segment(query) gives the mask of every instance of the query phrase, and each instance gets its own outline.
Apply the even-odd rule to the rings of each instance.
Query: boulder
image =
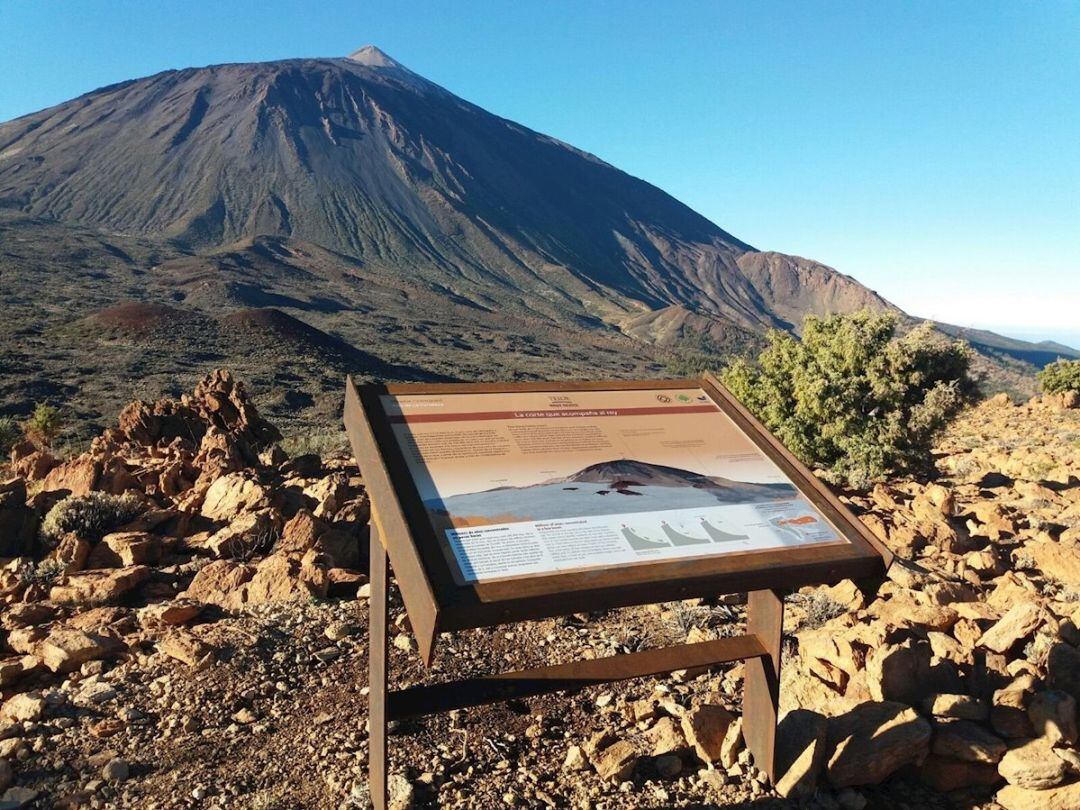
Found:
[[[300,509],[284,526],[280,538],[274,546],[274,551],[289,554],[302,554],[309,550],[314,549],[327,555],[333,562],[334,567],[349,569],[354,569],[360,566],[360,544],[357,535],[346,532],[337,531],[306,509]]]
[[[592,764],[598,775],[606,781],[619,783],[629,778],[635,767],[638,757],[635,747],[629,741],[618,741],[613,744],[601,749],[592,756]]]
[[[212,483],[206,493],[201,510],[203,516],[215,521],[232,521],[243,513],[269,508],[272,504],[271,493],[252,474],[245,472],[233,472],[223,476]]]
[[[929,715],[940,718],[962,719],[978,721],[986,721],[989,717],[989,708],[986,703],[972,696],[957,694],[937,694],[924,701],[924,707]]]
[[[1056,755],[1049,741],[1044,738],[1038,738],[1023,743],[1012,748],[1004,755],[998,765],[999,774],[1010,784],[1037,790],[1044,790],[1058,786],[1064,782],[1068,773],[1067,765]]]
[[[211,535],[198,538],[186,538],[185,545],[190,549],[208,554],[216,558],[246,558],[255,553],[264,553],[270,550],[280,530],[281,516],[275,509],[267,508],[252,512],[246,512],[236,517],[228,525]]]
[[[203,605],[193,600],[183,599],[177,599],[172,601],[159,603],[147,606],[139,611],[138,619],[141,626],[148,628],[167,627],[183,625],[197,618],[203,610]]]
[[[1075,700],[1080,701],[1080,650],[1065,642],[1060,642],[1052,646],[1048,654],[1046,666],[1047,670],[1047,683],[1050,688],[1064,692],[1072,696]]]
[[[129,566],[118,569],[87,571],[65,577],[61,582],[50,589],[49,598],[55,603],[65,605],[102,605],[116,602],[147,579],[152,571],[144,566]]]
[[[7,607],[0,615],[0,626],[9,630],[14,630],[47,623],[56,618],[58,611],[56,607],[43,603],[22,603]]]
[[[192,633],[183,629],[173,629],[164,635],[158,642],[158,650],[165,655],[186,664],[192,668],[200,668],[213,661],[214,655],[213,649]]]
[[[0,482],[0,557],[17,557],[30,554],[34,549],[38,520],[37,512],[27,505],[27,491],[25,479],[20,477]]]
[[[1016,785],[1007,785],[997,792],[994,800],[1005,810],[1075,810],[1080,807],[1080,782],[1074,782],[1070,784],[1044,790],[1037,790]]]
[[[6,700],[0,707],[0,725],[25,722],[36,722],[43,717],[46,707],[46,701],[39,692],[27,692],[14,695]]]
[[[800,709],[789,712],[781,718],[777,728],[775,766],[778,776],[774,788],[779,795],[785,798],[798,798],[812,795],[817,787],[818,780],[825,762],[828,731],[828,719],[814,711]]]
[[[872,650],[866,658],[866,677],[870,697],[879,701],[893,701],[910,704],[920,703],[931,686],[930,673],[931,649],[928,642],[909,640],[901,644],[886,644]]]
[[[315,516],[321,518],[329,518],[336,514],[353,495],[348,482],[348,476],[340,472],[336,472],[320,480],[304,489],[304,494],[316,504],[313,510]]]
[[[832,751],[826,770],[830,782],[837,788],[880,783],[905,765],[921,762],[928,753],[932,730],[929,723],[906,705],[893,702],[864,702],[844,714],[830,719],[828,733],[828,749]]]
[[[1021,640],[1025,639],[1034,633],[1043,621],[1043,610],[1036,601],[1027,601],[1016,604],[998,621],[986,631],[978,641],[978,645],[999,653],[1005,653]]]
[[[971,788],[997,785],[1002,781],[995,765],[986,763],[979,763],[943,757],[932,754],[918,767],[918,775],[921,781],[938,791],[944,793]]]
[[[1029,704],[1033,696],[1033,679],[1029,677],[1019,678],[1005,688],[997,690],[993,693],[990,715],[991,725],[996,733],[1008,739],[1028,738],[1035,735],[1027,710]]]
[[[24,441],[15,445],[11,450],[11,469],[14,474],[29,481],[42,481],[60,462],[47,450],[39,448],[30,441]]]
[[[939,756],[972,762],[998,763],[1007,750],[1005,742],[976,723],[964,719],[937,723],[935,730],[932,747],[933,753]]]
[[[24,678],[37,672],[41,665],[37,658],[31,654],[0,659],[0,689],[7,689]]]
[[[199,603],[212,604],[228,609],[236,607],[240,602],[243,587],[252,577],[255,571],[254,567],[229,560],[218,560],[208,564],[199,570],[182,596]]]
[[[684,714],[681,721],[684,736],[701,760],[707,764],[719,761],[723,752],[723,744],[729,728],[735,720],[734,716],[721,706],[710,704],[702,704],[691,709]]]
[[[62,566],[61,570],[65,575],[75,573],[87,567],[91,551],[91,546],[89,542],[72,533],[67,533],[60,538],[56,546],[47,554],[47,559],[57,562]]]
[[[272,554],[257,565],[253,577],[244,587],[245,601],[250,604],[254,604],[320,597],[325,597],[328,586],[325,563],[315,551],[309,551],[305,556]]]
[[[1028,707],[1028,715],[1036,735],[1043,736],[1052,744],[1060,742],[1067,744],[1076,744],[1079,738],[1077,723],[1077,702],[1070,694],[1056,690],[1048,690],[1035,694]]]
[[[42,491],[65,491],[74,496],[84,496],[95,489],[101,474],[101,462],[88,454],[84,454],[78,457],[53,468],[45,477],[42,486]]]
[[[53,672],[65,674],[80,668],[87,661],[109,658],[119,654],[126,646],[115,638],[67,628],[56,628],[34,647],[34,654]]]
[[[671,717],[662,717],[641,736],[641,741],[651,756],[660,757],[671,755],[677,755],[689,747],[677,721]]]
[[[1080,588],[1080,547],[1073,545],[1060,543],[1049,539],[1027,542],[1023,547],[1023,553],[1030,558],[1043,575],[1073,588]]]
[[[161,539],[155,535],[144,532],[135,532],[129,531],[108,534],[94,547],[87,562],[88,568],[106,568],[156,564],[161,558]]]

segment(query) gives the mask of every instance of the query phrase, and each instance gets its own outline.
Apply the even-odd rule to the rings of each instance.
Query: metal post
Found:
[[[374,516],[371,522],[369,568],[370,582],[369,615],[369,789],[372,805],[375,810],[385,810],[388,804],[387,787],[388,764],[387,757],[387,648],[388,576],[387,557]]]
[[[774,590],[761,590],[748,593],[747,632],[758,638],[769,655],[746,659],[743,707],[743,735],[757,768],[767,774],[771,782],[775,782],[775,743],[779,706],[779,685],[783,615],[783,597]]]

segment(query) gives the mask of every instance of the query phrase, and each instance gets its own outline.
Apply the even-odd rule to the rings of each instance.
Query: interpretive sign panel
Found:
[[[346,385],[344,423],[371,501],[370,587],[369,770],[372,801],[377,810],[387,807],[387,730],[389,721],[734,661],[744,661],[743,734],[756,766],[774,778],[785,590],[883,574],[893,556],[840,501],[761,426],[713,377],[687,380],[391,385]],[[747,591],[746,631],[743,635],[390,690],[386,670],[390,563],[424,662],[431,665],[436,639],[447,632],[580,612]]]
[[[456,582],[467,583],[558,572],[637,565],[658,560],[701,557],[848,542],[772,460],[766,456],[701,386],[643,390],[417,394],[384,394],[380,401]]]

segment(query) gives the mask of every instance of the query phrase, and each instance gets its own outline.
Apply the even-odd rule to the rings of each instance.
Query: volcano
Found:
[[[888,307],[886,302],[848,277],[814,262],[773,253],[760,253],[670,196],[585,152],[487,112],[408,70],[378,49],[368,45],[346,58],[302,59],[175,70],[102,88],[64,104],[0,125],[0,208],[125,234],[162,237],[188,250],[203,251],[262,236],[286,237],[332,249],[376,271],[422,284],[491,308],[508,308],[552,318],[617,323],[657,310],[757,331],[796,324],[806,312]]]
[[[0,125],[0,346],[9,377],[0,381],[0,407],[25,413],[36,398],[77,398],[84,417],[108,413],[125,401],[110,381],[133,378],[160,390],[193,383],[212,363],[229,366],[256,386],[303,388],[311,399],[336,400],[341,379],[293,348],[331,341],[337,358],[364,358],[355,370],[360,379],[386,367],[459,380],[657,376],[685,351],[714,356],[755,348],[770,328],[797,331],[805,315],[896,308],[852,278],[812,260],[756,249],[659,189],[579,149],[486,111],[417,74],[371,45],[347,57],[295,59],[172,70],[115,84]],[[980,351],[1040,365],[1069,350],[1008,340],[986,333],[964,333]],[[250,340],[215,342],[192,322],[240,325],[279,351],[245,351]],[[184,341],[145,342],[179,313],[185,314]],[[64,325],[98,316],[120,321],[123,329],[69,330]],[[1010,362],[1010,384],[1026,380],[1032,366]],[[290,342],[305,324],[325,336]]]

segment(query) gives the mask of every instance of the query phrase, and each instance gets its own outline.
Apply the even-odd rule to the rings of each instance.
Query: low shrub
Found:
[[[37,585],[42,586],[49,586],[63,575],[65,566],[62,561],[53,559],[44,559],[21,567],[18,573],[23,584],[27,586]]]
[[[51,446],[63,427],[63,421],[59,409],[42,402],[35,404],[34,410],[25,425],[25,431],[28,436],[46,446]]]
[[[724,384],[804,463],[821,469],[829,481],[862,488],[892,473],[930,470],[932,442],[943,427],[977,392],[970,372],[971,350],[963,341],[948,341],[924,323],[902,337],[896,337],[896,318],[889,313],[861,313],[823,318],[807,317],[801,339],[777,330],[768,335],[768,344],[755,361],[736,360],[721,375]]]
[[[5,416],[0,418],[0,460],[6,457],[13,445],[17,443],[22,436],[22,431],[18,424],[12,417]]]
[[[1043,368],[1037,375],[1038,380],[1044,393],[1055,394],[1071,391],[1080,392],[1080,360],[1070,360],[1060,359]]]
[[[92,492],[83,496],[70,496],[56,503],[43,520],[40,530],[43,539],[48,543],[54,542],[65,534],[73,533],[81,538],[92,542],[132,521],[144,511],[144,503],[131,492],[120,496],[98,492]]]

